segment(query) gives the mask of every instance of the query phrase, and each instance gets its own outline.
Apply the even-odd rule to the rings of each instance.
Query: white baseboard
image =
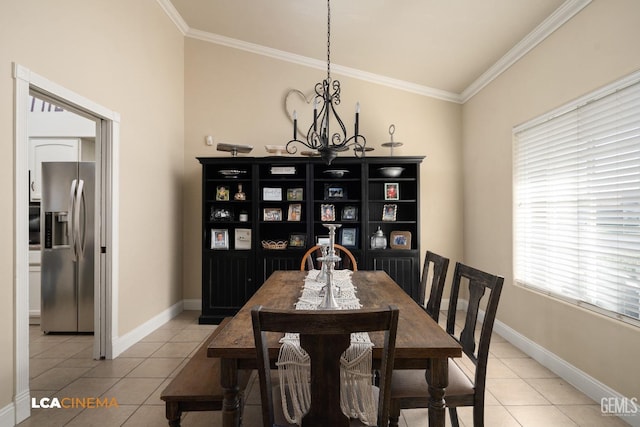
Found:
[[[120,337],[113,337],[113,357],[114,359],[124,351],[161,326],[183,311],[183,301],[180,301],[128,333]]]
[[[620,416],[622,420],[635,427],[640,427],[640,407],[628,398],[624,396],[577,368],[566,361],[498,320],[494,322],[494,331],[506,340],[573,386],[591,398],[597,403],[600,403],[603,398],[625,399],[626,398],[629,404],[635,407],[629,416]]]
[[[202,300],[200,299],[184,299],[183,302],[184,310],[190,310],[197,311],[201,310],[202,306]]]
[[[0,408],[0,427],[15,427],[15,408],[14,403],[10,403],[10,404],[4,407],[5,408]]]

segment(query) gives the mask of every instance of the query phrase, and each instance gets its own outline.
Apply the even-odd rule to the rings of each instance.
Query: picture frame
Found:
[[[303,233],[291,233],[289,239],[289,247],[292,248],[305,248],[306,246],[307,235]]]
[[[282,188],[276,187],[277,188],[271,187],[264,187],[263,190],[263,201],[282,201]]]
[[[230,191],[228,186],[220,185],[216,187],[216,200],[219,201],[228,201],[229,199],[229,195]]]
[[[280,208],[264,208],[263,211],[263,220],[266,221],[282,221],[282,209]]]
[[[397,183],[386,183],[384,184],[385,196],[385,200],[399,200],[399,184]]]
[[[398,230],[390,232],[390,247],[393,249],[411,249],[411,241],[412,235],[410,231],[396,231]]]
[[[356,206],[344,206],[341,213],[341,220],[344,221],[357,221],[358,217],[358,207]]]
[[[383,207],[382,217],[382,221],[396,221],[397,211],[397,205],[395,204],[385,204]]]
[[[356,247],[358,244],[358,228],[340,228],[340,244],[346,247]]]
[[[287,190],[287,201],[301,201],[303,200],[304,190],[303,188],[290,188],[288,189]]]
[[[326,200],[347,199],[347,191],[343,186],[334,184],[325,184],[324,188],[325,192],[324,199]]]
[[[210,216],[210,221],[218,222],[227,221],[233,221],[234,217],[231,209],[211,207]]]
[[[211,229],[211,249],[218,250],[229,250],[229,238],[228,229]]]
[[[330,243],[330,239],[329,235],[318,235],[320,236],[316,236],[316,244],[319,245],[329,245]]]
[[[299,202],[294,204],[290,204],[289,203],[287,220],[290,221],[301,221],[302,213],[302,206]]]
[[[321,210],[320,217],[322,222],[328,222],[335,221],[335,206],[332,204],[321,204]]]
[[[251,250],[251,235],[252,229],[238,228],[235,231],[235,246],[234,246],[236,250]]]

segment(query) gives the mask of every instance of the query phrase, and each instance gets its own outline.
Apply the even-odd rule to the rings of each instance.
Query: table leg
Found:
[[[222,423],[223,427],[239,427],[240,423],[240,403],[238,395],[239,394],[237,360],[222,358],[221,361],[221,385],[224,391],[223,393],[222,414]]]
[[[445,410],[446,406],[444,398],[445,390],[448,384],[448,358],[431,359],[431,368],[429,371],[431,378],[427,378],[429,386],[428,388],[430,396],[428,417],[429,419],[429,427],[444,427],[446,414]]]

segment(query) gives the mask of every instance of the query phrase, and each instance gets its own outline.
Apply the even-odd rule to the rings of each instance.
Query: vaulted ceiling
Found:
[[[591,0],[332,0],[331,5],[331,54],[332,72],[354,76],[457,102],[463,102],[583,8]],[[321,68],[326,68],[327,44],[327,2],[323,0],[158,0],[187,36],[198,38]]]

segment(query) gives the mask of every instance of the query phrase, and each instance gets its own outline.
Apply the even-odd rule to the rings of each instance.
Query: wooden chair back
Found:
[[[504,279],[499,276],[493,275],[460,263],[456,263],[452,285],[447,316],[447,332],[460,342],[463,351],[476,366],[474,383],[475,387],[475,406],[483,407],[486,378],[486,373],[490,341]],[[464,325],[459,334],[455,334],[455,324],[461,284],[465,281],[468,286],[468,304],[465,314]],[[478,342],[476,343],[475,335],[479,312],[480,302],[487,292],[489,293],[484,313],[483,321]]]
[[[390,394],[389,383],[393,370],[396,335],[399,311],[396,305],[383,309],[337,310],[308,311],[304,310],[275,310],[259,306],[253,308],[251,312],[257,357],[264,427],[272,427],[274,423],[274,405],[270,369],[272,365],[268,352],[266,332],[285,332],[300,333],[300,345],[310,356],[311,375],[310,384],[311,400],[309,412],[302,418],[302,427],[349,427],[350,421],[340,410],[340,357],[350,344],[350,333],[384,331],[384,346],[380,369],[378,412],[378,426],[387,426]]]
[[[315,268],[321,269],[321,265],[314,265],[315,258],[321,257],[321,245],[315,245],[307,250],[301,259],[300,268],[301,271],[308,270]],[[357,263],[353,254],[345,247],[339,244],[333,244],[336,250],[336,254],[342,258],[340,265],[342,268],[357,271]]]
[[[434,320],[438,323],[443,293],[449,263],[449,259],[433,252],[427,251],[424,262],[418,296],[418,302],[420,306],[425,307],[425,309]],[[428,280],[431,274],[431,280],[429,296],[426,306],[425,305],[426,292]]]

